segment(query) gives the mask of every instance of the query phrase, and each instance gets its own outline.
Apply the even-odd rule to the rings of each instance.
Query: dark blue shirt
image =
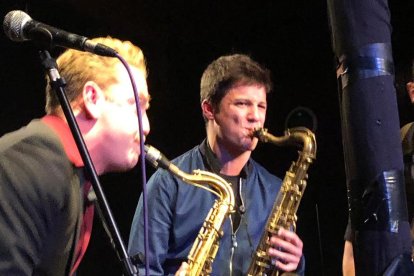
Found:
[[[187,260],[187,256],[208,213],[217,197],[205,190],[186,183],[178,179],[165,170],[157,170],[147,183],[148,192],[149,248],[150,271],[148,275],[174,275],[183,261]],[[251,158],[248,163],[249,172],[241,184],[241,195],[245,209],[245,213],[241,217],[240,225],[235,233],[237,247],[233,248],[231,222],[227,219],[223,226],[224,234],[220,241],[220,246],[213,263],[213,275],[230,275],[230,269],[233,275],[245,275],[251,262],[251,257],[255,250],[263,233],[267,219],[281,185],[281,180],[270,173]],[[144,228],[142,202],[141,195],[133,221],[129,241],[129,254],[133,256],[139,254],[143,261],[144,245]],[[203,156],[202,146],[199,145],[172,161],[183,171],[189,173],[196,169],[207,170]],[[142,263],[139,267],[141,276],[145,274],[145,268]]]

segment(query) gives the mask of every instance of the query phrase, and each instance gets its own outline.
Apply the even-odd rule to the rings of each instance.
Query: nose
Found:
[[[150,130],[150,125],[148,117],[146,112],[144,112],[142,116],[142,123],[143,133],[146,137],[149,134]]]
[[[250,108],[248,115],[248,120],[251,122],[255,122],[260,121],[261,117],[261,112],[258,106],[252,105]]]

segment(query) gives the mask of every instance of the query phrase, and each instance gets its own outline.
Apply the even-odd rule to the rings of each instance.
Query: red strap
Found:
[[[88,201],[87,196],[91,186],[91,182],[86,182],[84,185],[84,200],[86,203],[80,231],[79,239],[77,243],[74,258],[75,256],[75,261],[70,273],[70,275],[73,275],[78,267],[83,257],[84,256],[90,240],[92,230],[94,211],[94,204]]]
[[[82,224],[80,230],[79,239],[77,242],[74,256],[75,260],[74,265],[71,270],[70,275],[74,274],[80,263],[86,251],[91,235],[93,222],[94,210],[94,204],[88,200],[87,196],[91,187],[91,182],[85,182],[83,188],[83,194],[84,196],[83,201],[85,204],[82,220]],[[42,121],[54,130],[63,145],[65,152],[68,158],[75,167],[83,167],[83,163],[72,134],[69,127],[65,121],[57,116],[47,115],[42,118]]]
[[[77,167],[81,167],[84,165],[79,152],[72,134],[70,129],[66,122],[58,116],[50,115],[45,115],[41,120],[47,125],[52,128],[59,138],[64,148],[66,154],[71,163],[72,163]]]

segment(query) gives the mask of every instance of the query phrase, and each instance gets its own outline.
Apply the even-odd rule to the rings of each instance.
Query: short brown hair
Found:
[[[104,89],[117,81],[115,71],[116,65],[122,63],[116,58],[99,56],[91,53],[68,49],[57,58],[57,62],[60,74],[67,84],[65,88],[69,102],[73,102],[78,99],[86,82],[93,79],[100,87]],[[91,39],[94,42],[103,44],[113,49],[128,62],[129,65],[137,68],[147,75],[145,59],[141,49],[128,41],[123,41],[108,36]],[[47,114],[56,113],[60,106],[58,99],[48,81],[46,88],[46,103],[45,110]]]
[[[272,83],[269,70],[259,64],[246,55],[240,54],[235,54],[233,55],[221,56],[208,65],[202,76],[200,86],[200,102],[206,100],[211,103],[214,108],[218,108],[220,102],[230,89],[237,85],[264,85],[267,94],[272,88]]]

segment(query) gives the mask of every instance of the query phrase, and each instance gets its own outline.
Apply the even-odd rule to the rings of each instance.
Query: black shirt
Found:
[[[201,145],[201,151],[205,165],[214,173],[218,175],[224,179],[231,184],[235,198],[235,211],[231,216],[233,228],[233,231],[237,231],[236,230],[240,224],[241,216],[244,212],[244,208],[241,193],[241,186],[243,181],[245,181],[248,175],[252,168],[249,163],[245,165],[239,175],[235,176],[230,176],[222,174],[220,172],[222,165],[220,161],[212,150],[206,139]]]

